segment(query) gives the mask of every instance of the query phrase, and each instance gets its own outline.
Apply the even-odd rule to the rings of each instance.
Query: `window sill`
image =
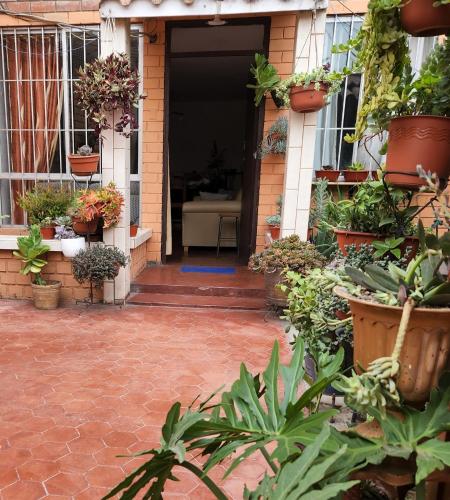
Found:
[[[152,229],[145,229],[139,228],[136,237],[131,237],[130,240],[130,249],[134,249],[137,248],[143,244],[147,241],[152,237]]]
[[[362,182],[350,182],[342,181],[330,182],[329,180],[328,185],[329,186],[353,186],[362,184],[366,181]],[[313,181],[313,185],[315,185],[319,182],[316,180],[315,180]],[[372,179],[367,179],[370,180]]]

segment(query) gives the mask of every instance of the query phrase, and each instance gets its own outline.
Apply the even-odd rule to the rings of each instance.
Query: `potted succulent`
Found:
[[[335,182],[339,179],[340,171],[335,169],[332,165],[325,165],[319,170],[315,171],[315,175],[316,179],[326,179],[326,180],[331,182]]]
[[[96,173],[97,174],[100,157],[99,153],[93,153],[91,147],[87,145],[84,145],[77,149],[77,154],[69,154],[68,157],[72,173],[77,176],[91,176]]]
[[[42,244],[42,238],[39,225],[32,225],[29,230],[29,235],[17,238],[18,251],[14,251],[13,255],[22,261],[23,266],[20,272],[23,275],[31,275],[32,279],[32,290],[34,305],[37,309],[52,310],[58,307],[60,294],[61,282],[57,281],[45,281],[41,275],[43,268],[47,265],[47,261],[42,258],[51,248],[47,245]]]
[[[138,232],[139,226],[136,221],[130,221],[130,237],[136,237]]]
[[[139,106],[139,101],[145,97],[139,93],[140,79],[137,71],[132,69],[127,55],[114,53],[104,59],[100,58],[86,64],[84,68],[79,70],[79,80],[74,83],[74,93],[78,100],[78,104],[82,110],[86,112],[88,117],[94,121],[96,135],[100,136],[103,131],[112,127],[108,120],[108,113],[119,109],[122,113],[119,119],[114,125],[114,130],[127,137],[131,136],[137,125],[134,109]]]
[[[297,73],[282,81],[276,85],[275,90],[277,97],[283,100],[285,106],[290,107],[293,111],[306,113],[318,111],[328,103],[331,96],[339,92],[345,75],[341,73],[330,71],[330,65],[328,64],[311,70],[311,72]]]
[[[99,199],[95,191],[87,189],[80,193],[76,198],[72,207],[69,212],[72,218],[72,226],[75,233],[81,235],[93,234],[96,232],[100,216],[98,208]]]
[[[363,182],[367,179],[369,175],[369,171],[365,169],[364,165],[360,162],[355,162],[350,165],[343,170],[344,180],[347,182],[352,182],[354,183]]]
[[[86,246],[84,237],[77,235],[69,225],[58,225],[56,228],[55,238],[61,241],[61,249],[64,256],[68,258],[73,258],[76,254],[82,250],[84,250]]]
[[[269,63],[267,59],[263,54],[255,53],[255,65],[250,67],[250,71],[254,78],[256,83],[247,85],[247,88],[254,89],[255,93],[255,99],[254,97],[255,106],[259,106],[263,98],[266,94],[270,94],[277,108],[281,108],[284,104],[282,99],[277,96],[275,90],[277,85],[281,80],[275,67]]]
[[[446,35],[450,34],[450,3],[446,0],[410,0],[400,5],[400,17],[403,29],[410,34],[414,36],[429,36]]]
[[[99,215],[103,221],[103,228],[106,229],[116,226],[119,221],[124,201],[124,195],[118,190],[113,182],[110,182],[109,184],[96,191],[96,193],[98,200],[96,205]]]
[[[386,188],[381,181],[367,181],[359,185],[352,199],[341,200],[336,203],[337,213],[337,226],[334,231],[336,235],[339,248],[345,256],[347,252],[346,247],[353,244],[358,247],[362,244],[371,244],[377,240],[383,242],[388,238],[403,238],[399,245],[402,254],[409,250],[409,258],[413,257],[418,247],[418,239],[414,236],[415,230],[412,221],[417,212],[417,207],[411,205],[411,195],[393,187]]]
[[[277,240],[280,238],[280,234],[281,216],[278,214],[274,215],[272,215],[265,218],[267,225],[268,223],[270,233],[272,240]]]
[[[285,154],[286,150],[287,141],[288,121],[286,117],[279,117],[270,127],[266,136],[261,143],[257,152],[257,156],[262,159],[266,156],[272,154]]]
[[[73,194],[68,188],[45,183],[35,184],[33,189],[29,190],[19,197],[18,202],[19,206],[25,210],[27,214],[27,220],[30,225],[37,225],[41,227],[41,232],[44,239],[53,239],[55,232],[55,219],[66,214],[73,201]]]
[[[289,270],[303,274],[315,268],[323,267],[327,260],[316,250],[314,245],[308,242],[301,241],[298,235],[292,235],[288,237],[273,241],[271,245],[260,253],[256,253],[251,256],[249,262],[249,267],[252,271],[264,273],[267,298],[268,303],[274,305],[282,307],[286,306],[287,300],[287,296],[286,292],[281,290],[278,285],[283,282],[282,273]]]

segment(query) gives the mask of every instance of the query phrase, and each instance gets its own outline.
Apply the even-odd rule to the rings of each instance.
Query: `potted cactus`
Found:
[[[70,163],[72,174],[78,176],[89,176],[93,175],[98,172],[98,167],[100,156],[98,153],[93,153],[92,148],[88,145],[84,145],[77,149],[77,154],[69,154],[68,157]]]

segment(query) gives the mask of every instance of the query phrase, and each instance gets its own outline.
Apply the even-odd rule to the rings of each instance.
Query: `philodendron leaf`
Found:
[[[445,466],[450,466],[450,442],[443,441],[438,439],[430,439],[418,445],[416,449],[417,457],[416,462],[417,460],[416,484],[420,483],[424,479],[435,470],[443,470]]]

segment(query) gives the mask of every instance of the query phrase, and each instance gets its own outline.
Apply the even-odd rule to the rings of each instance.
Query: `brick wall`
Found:
[[[59,12],[92,11],[98,11],[99,7],[99,0],[33,0],[29,1],[15,0],[3,0],[2,3],[6,9],[17,12],[26,13],[52,13]]]
[[[131,281],[135,278],[143,271],[147,264],[147,246],[150,242],[148,241],[134,249],[131,249]]]

